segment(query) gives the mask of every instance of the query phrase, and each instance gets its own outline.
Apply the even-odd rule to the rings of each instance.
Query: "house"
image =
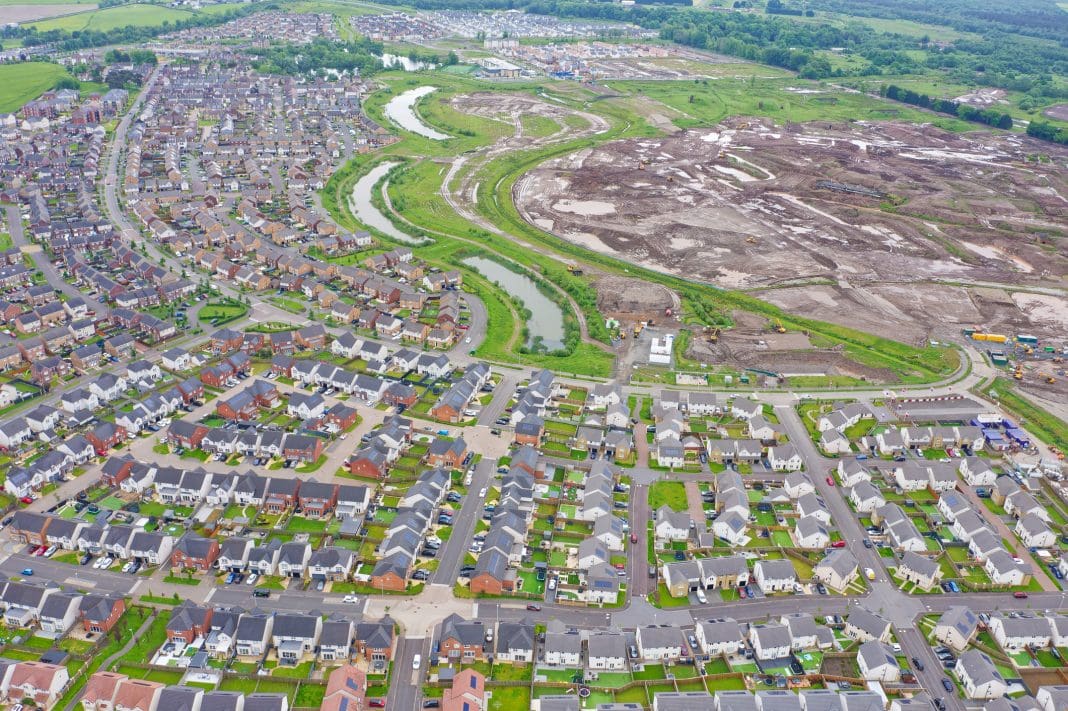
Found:
[[[185,599],[180,605],[173,610],[166,626],[167,639],[181,645],[192,644],[196,639],[206,637],[209,631],[213,612],[213,608],[196,604]]]
[[[709,656],[720,656],[736,654],[742,650],[745,644],[745,634],[741,625],[730,617],[722,620],[708,621],[696,621],[695,636],[702,651]]]
[[[1001,548],[990,553],[987,558],[984,567],[992,582],[997,585],[1014,586],[1014,587],[1026,585],[1031,579],[1031,570],[1029,565],[1025,563],[1018,563],[1007,553]]]
[[[542,646],[543,663],[552,666],[558,666],[577,667],[581,665],[582,640],[579,634],[563,632],[546,632]]]
[[[790,499],[795,500],[804,495],[815,492],[815,487],[809,475],[803,472],[797,471],[793,471],[785,478],[783,487]]]
[[[326,580],[333,581],[344,580],[351,574],[355,560],[355,555],[353,551],[344,548],[329,546],[314,551],[308,560],[308,572],[312,580]]]
[[[161,683],[138,679],[126,679],[120,682],[114,700],[113,711],[152,711],[158,708],[158,702],[165,685]]]
[[[997,474],[986,458],[974,456],[960,458],[958,468],[959,472],[966,482],[973,487],[989,487],[994,485],[997,479]]]
[[[924,590],[930,590],[938,583],[942,576],[941,567],[937,561],[910,551],[905,551],[902,556],[896,570],[896,575],[905,581],[914,583],[918,587]]]
[[[353,624],[350,620],[340,619],[328,619],[323,624],[319,644],[319,657],[325,661],[348,661],[350,657],[353,634]]]
[[[497,631],[496,654],[496,662],[533,663],[534,651],[535,628],[533,623],[528,620],[517,622],[499,622]]]
[[[175,545],[171,555],[171,567],[176,568],[193,568],[201,572],[206,572],[210,570],[218,558],[220,547],[218,541],[202,537],[192,533],[186,533]]]
[[[259,658],[266,653],[273,629],[274,615],[246,613],[240,616],[234,635],[234,644],[235,652],[238,657],[253,658]]]
[[[769,623],[767,624],[751,625],[749,632],[749,638],[755,657],[760,660],[768,660],[786,657],[792,652],[792,637],[788,626],[780,623]]]
[[[281,613],[275,615],[272,632],[272,642],[277,651],[279,664],[291,666],[299,664],[306,655],[313,653],[320,640],[323,624],[321,616],[302,613]]]
[[[842,592],[858,576],[859,564],[854,555],[847,549],[835,549],[826,555],[813,569],[813,578],[838,592]]]
[[[394,637],[394,623],[388,616],[379,621],[365,621],[356,623],[354,630],[354,653],[372,663],[380,661],[384,662],[391,660]]]
[[[798,578],[791,562],[784,559],[776,560],[760,560],[754,565],[753,572],[754,579],[758,584],[762,592],[766,594],[778,592],[792,592]]]
[[[878,615],[858,606],[853,608],[847,619],[843,632],[849,638],[860,641],[877,640],[884,642],[889,642],[891,633],[891,626],[889,621]]]
[[[461,660],[467,663],[483,658],[484,652],[485,626],[481,620],[465,620],[458,615],[452,614],[441,622],[440,648],[443,655],[450,660]]]
[[[38,621],[40,636],[55,639],[62,637],[67,631],[73,627],[78,618],[82,599],[79,594],[57,593],[49,596],[42,605]]]
[[[984,653],[978,650],[967,650],[960,655],[954,670],[961,682],[966,697],[970,699],[995,699],[1004,696],[1008,689],[1008,685],[990,658]]]
[[[892,682],[900,682],[901,674],[901,669],[893,653],[885,643],[877,640],[870,640],[860,645],[857,651],[857,662],[862,678],[869,681]]]
[[[445,689],[442,698],[441,705],[442,711],[486,711],[485,676],[474,669],[463,669],[455,675],[451,687]]]
[[[170,560],[174,542],[171,536],[155,532],[139,530],[132,535],[129,546],[130,555],[133,559],[148,565],[159,566]]]
[[[645,661],[677,661],[681,656],[685,643],[681,630],[677,627],[639,626],[636,631],[635,636],[640,658]]]
[[[819,549],[826,548],[830,543],[830,536],[823,522],[815,516],[804,516],[796,520],[793,534],[795,543],[799,548],[812,549]]]
[[[123,615],[126,609],[125,599],[118,595],[89,593],[81,598],[80,615],[84,632],[101,633],[108,633]]]
[[[676,511],[665,504],[656,510],[654,527],[656,538],[662,541],[684,541],[689,539],[692,522],[688,513],[684,511]]]
[[[66,666],[45,663],[38,661],[20,661],[11,668],[6,677],[3,689],[10,703],[19,703],[26,699],[31,699],[41,708],[52,708],[70,679]]]
[[[342,665],[330,672],[320,711],[362,711],[366,706],[365,702],[368,689],[366,674],[363,670],[353,665]]]
[[[1014,531],[1027,548],[1051,548],[1056,542],[1056,536],[1043,519],[1034,514],[1027,514],[1019,519]]]
[[[935,625],[934,632],[935,639],[958,653],[966,649],[977,632],[979,621],[977,615],[966,606],[953,606],[943,613]]]
[[[1038,703],[1042,711],[1057,711],[1060,709],[1068,708],[1068,685],[1048,685],[1040,688],[1035,695],[1036,703]],[[1030,711],[1032,710],[1020,708],[1019,711]],[[986,707],[992,709],[994,705],[991,704]],[[1017,711],[1015,708],[1009,711]]]
[[[312,552],[311,547],[308,543],[292,541],[283,543],[280,548],[278,562],[278,574],[284,577],[302,578],[310,560]]]
[[[626,669],[627,651],[626,637],[618,632],[600,632],[589,636],[587,643],[587,664],[592,670],[620,671]]]
[[[427,463],[433,467],[441,467],[458,470],[467,455],[468,449],[465,441],[462,436],[452,440],[442,437],[437,437],[431,444],[427,453]]]
[[[105,671],[97,671],[89,677],[84,688],[80,701],[83,711],[111,711],[114,707],[114,702],[120,683],[128,678],[125,674]]]
[[[863,513],[870,513],[886,504],[886,500],[878,488],[873,485],[869,480],[861,480],[850,489],[848,497],[850,501],[858,512]]]
[[[989,626],[991,635],[1002,648],[1011,652],[1032,647],[1040,649],[1050,646],[1053,634],[1049,619],[1041,617],[1008,617],[999,613],[990,616]]]

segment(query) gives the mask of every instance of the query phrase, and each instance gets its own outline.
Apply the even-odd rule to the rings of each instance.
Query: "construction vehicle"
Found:
[[[639,336],[643,328],[643,324],[640,322],[636,323],[633,329],[633,335],[635,338]]]
[[[720,334],[720,329],[717,327],[712,329],[707,335],[707,340],[713,343],[717,342]]]
[[[1044,381],[1048,384],[1054,384],[1056,383],[1056,379],[1052,376],[1047,376]]]
[[[624,341],[627,337],[627,333],[625,329],[621,328],[620,327],[618,334],[619,339]]]
[[[580,276],[583,274],[583,270],[573,264],[568,263],[566,266],[568,272],[576,276]]]
[[[746,242],[750,244],[755,244],[757,243],[757,239],[753,236],[749,236],[746,238]]]
[[[775,331],[781,334],[786,333],[786,329],[783,325],[780,320],[776,319],[775,322]]]
[[[1015,370],[1013,377],[1017,380],[1023,380],[1023,374],[1022,367],[1018,365]]]

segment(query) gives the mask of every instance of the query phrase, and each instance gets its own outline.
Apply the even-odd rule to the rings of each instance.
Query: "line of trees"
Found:
[[[1063,128],[1059,128],[1047,122],[1031,121],[1028,126],[1026,132],[1031,137],[1064,145],[1068,145],[1068,129]]]
[[[891,84],[882,86],[879,93],[886,98],[957,117],[963,120],[981,123],[998,128],[1008,130],[1012,128],[1013,122],[1012,117],[1007,113],[992,109],[980,109],[948,99],[933,98],[926,94],[920,93]]]

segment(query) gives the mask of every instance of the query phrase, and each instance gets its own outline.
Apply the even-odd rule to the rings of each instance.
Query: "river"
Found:
[[[349,207],[355,217],[365,225],[391,238],[404,243],[414,245],[425,244],[428,240],[420,239],[401,231],[372,204],[372,192],[381,179],[394,167],[400,163],[387,161],[377,165],[354,184],[349,200]]]
[[[478,256],[465,259],[463,263],[473,268],[485,277],[505,290],[508,294],[522,302],[531,315],[527,323],[529,339],[526,345],[530,346],[535,338],[540,336],[542,343],[550,352],[564,347],[564,334],[563,315],[559,306],[540,291],[535,283],[529,277],[511,270],[493,260]]]
[[[414,106],[421,98],[435,91],[435,87],[429,86],[423,86],[406,91],[390,100],[384,107],[384,112],[387,117],[402,128],[413,133],[435,140],[445,140],[451,137],[434,129],[421,120],[415,113]]]

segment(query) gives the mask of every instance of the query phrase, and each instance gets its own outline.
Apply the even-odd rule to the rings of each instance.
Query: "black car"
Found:
[[[948,691],[953,691],[953,685],[951,681],[947,678],[943,677],[941,681],[944,688]]]
[[[681,561],[685,560],[685,553],[682,551],[675,551],[674,556],[675,560],[677,561]]]
[[[435,698],[434,698],[424,700],[422,707],[425,708],[440,708],[440,700]]]
[[[912,657],[911,660],[914,667],[919,671],[924,671],[924,666],[921,660],[916,657]]]
[[[419,554],[425,557],[435,558],[437,554],[437,550],[432,549],[428,548],[424,548]]]
[[[946,707],[945,701],[940,697],[935,699],[934,700],[935,707],[939,711],[945,711]]]

